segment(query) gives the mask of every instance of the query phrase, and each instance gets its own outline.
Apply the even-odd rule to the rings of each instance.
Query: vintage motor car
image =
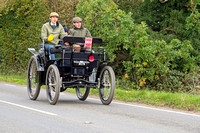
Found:
[[[111,66],[108,66],[106,59],[106,50],[102,47],[93,47],[93,43],[94,44],[98,45],[102,43],[102,38],[75,37],[71,37],[67,36],[63,38],[63,42],[59,45],[58,45],[51,49],[51,54],[55,54],[56,59],[51,60],[48,52],[44,48],[44,43],[39,45],[39,51],[37,51],[33,48],[27,48],[33,55],[30,60],[28,65],[27,76],[27,89],[28,95],[31,100],[36,100],[40,92],[41,85],[46,85],[46,91],[48,100],[50,104],[55,105],[59,98],[60,92],[64,91],[68,88],[72,88],[76,89],[76,94],[79,100],[85,101],[89,94],[91,88],[95,89],[99,89],[99,94],[102,104],[109,105],[113,99],[114,94],[115,90],[115,74]],[[73,50],[72,46],[67,46],[63,44],[66,42],[70,43],[68,44],[81,43],[88,46],[93,50],[86,50],[83,46],[79,52]]]

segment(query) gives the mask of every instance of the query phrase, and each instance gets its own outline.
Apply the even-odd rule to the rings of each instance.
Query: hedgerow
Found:
[[[26,70],[27,64],[31,56],[32,56],[30,52],[28,52],[28,47],[38,48],[38,44],[41,43],[40,37],[42,25],[48,21],[49,21],[49,14],[54,11],[58,12],[59,16],[59,22],[66,25],[69,29],[72,24],[72,19],[74,15],[75,6],[78,0],[61,0],[57,1],[47,0],[10,0],[6,2],[6,5],[1,6],[0,13],[0,72],[11,73],[15,72],[20,73],[24,73]]]
[[[48,16],[45,11],[45,3],[41,0],[9,0],[9,1],[5,7],[1,10],[0,15],[1,13],[0,22],[0,49],[1,53],[0,64],[0,71],[2,72],[9,73],[24,72],[31,54],[28,50],[27,48],[32,47],[37,48],[39,43],[41,43],[40,38],[39,40],[42,25],[46,20],[44,19],[48,19]]]

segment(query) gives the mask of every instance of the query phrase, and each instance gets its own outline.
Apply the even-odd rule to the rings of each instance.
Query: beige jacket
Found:
[[[41,35],[42,41],[43,39],[46,44],[50,44],[57,45],[60,39],[64,39],[62,38],[66,35],[63,27],[60,23],[57,22],[56,24],[56,28],[54,30],[53,28],[50,23],[51,22],[48,22],[44,24],[41,31]],[[53,35],[53,39],[52,41],[48,41],[48,37],[51,33]]]

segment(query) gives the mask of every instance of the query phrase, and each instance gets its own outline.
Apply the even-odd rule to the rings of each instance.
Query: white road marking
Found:
[[[12,87],[16,87],[16,85],[6,84],[5,85]]]
[[[119,104],[129,106],[143,108],[147,109],[160,111],[165,112],[174,113],[184,115],[198,117],[200,117],[200,115],[188,113],[175,111],[169,110],[161,109],[150,107],[138,105],[124,103],[114,102],[110,103],[113,104],[111,103]],[[27,107],[20,105],[18,106],[22,106],[22,107],[27,109],[36,111],[37,110],[38,112],[45,113],[45,111],[43,111]],[[86,98],[88,99],[97,101],[101,101],[100,100],[93,98]],[[58,115],[57,114],[46,112],[46,114],[54,115]],[[5,84],[6,85],[10,86],[14,86],[15,85]],[[67,95],[64,93],[59,93],[62,95]],[[0,102],[2,102],[1,99]],[[6,103],[6,101],[3,102]],[[14,104],[13,102],[12,105]],[[15,106],[17,106],[16,104]],[[9,102],[8,103],[9,105]]]
[[[196,117],[200,117],[200,115],[188,113],[175,111],[171,110],[168,110],[156,108],[144,106],[131,104],[122,103],[114,102],[112,103],[118,104],[122,104],[123,105],[136,107],[148,109],[153,110],[161,111],[170,113],[174,113],[184,115],[192,116]]]
[[[196,117],[200,117],[200,115],[188,113],[175,111],[162,109],[150,107],[138,105],[124,103],[116,102],[111,102],[112,105],[112,103],[117,104],[121,104],[122,105],[135,107],[147,109],[159,111],[171,113],[174,113],[184,115],[192,116]],[[100,101],[99,100],[92,98],[88,98],[88,99],[96,101]]]
[[[55,116],[57,116],[57,114],[52,113],[40,110],[29,107],[17,104],[5,101],[1,100],[0,101],[0,102],[11,105],[15,106],[26,109],[33,111],[34,111],[45,114]]]

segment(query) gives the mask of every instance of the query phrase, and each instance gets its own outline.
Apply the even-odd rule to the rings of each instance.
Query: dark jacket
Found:
[[[64,29],[64,31],[68,33],[68,29],[67,29],[66,25],[62,25]]]

